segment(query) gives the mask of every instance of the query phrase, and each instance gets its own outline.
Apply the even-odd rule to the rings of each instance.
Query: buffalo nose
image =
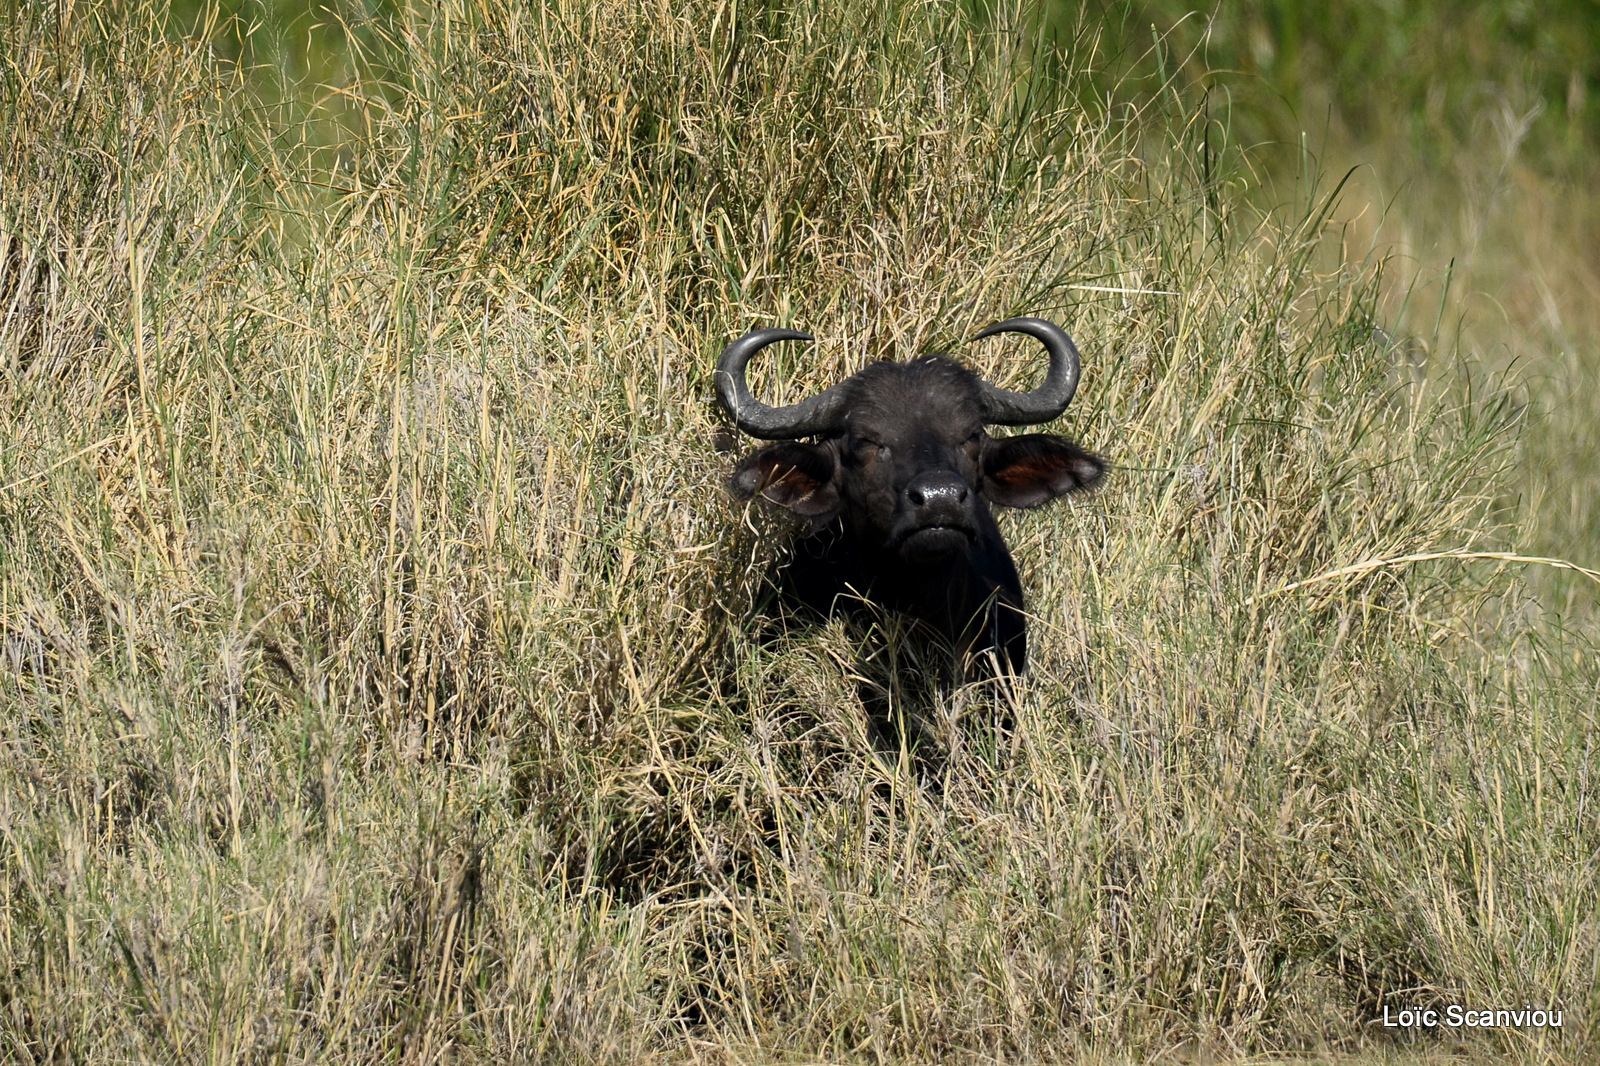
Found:
[[[969,490],[964,481],[952,472],[938,471],[918,475],[907,485],[906,494],[911,504],[918,508],[943,506],[948,507],[960,506],[965,503]]]

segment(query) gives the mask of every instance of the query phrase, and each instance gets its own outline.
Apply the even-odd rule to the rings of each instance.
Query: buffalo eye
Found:
[[[983,430],[980,428],[972,433],[965,441],[963,447],[974,461],[976,461],[980,452],[984,435]]]
[[[877,441],[867,438],[857,438],[852,445],[852,452],[857,461],[863,463],[868,463],[880,458],[887,458],[888,448]]]

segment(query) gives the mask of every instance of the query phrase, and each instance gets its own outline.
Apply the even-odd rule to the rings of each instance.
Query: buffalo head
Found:
[[[925,622],[967,660],[993,650],[1017,673],[1026,663],[1020,580],[988,505],[1030,508],[1095,484],[1106,472],[1103,461],[1063,437],[1039,433],[991,438],[986,426],[1043,424],[1061,415],[1075,394],[1080,372],[1079,354],[1064,330],[1040,318],[1014,318],[989,327],[978,338],[1005,332],[1025,333],[1044,344],[1050,359],[1046,380],[1027,394],[998,388],[948,358],[930,355],[905,364],[878,362],[802,403],[775,409],[753,398],[744,371],[757,351],[780,340],[811,340],[810,335],[782,328],[753,331],[729,345],[718,360],[718,398],[743,432],[774,442],[745,457],[732,476],[733,489],[743,497],[761,495],[810,521],[811,533],[798,545],[790,583],[801,601],[828,612],[842,596],[865,596]]]

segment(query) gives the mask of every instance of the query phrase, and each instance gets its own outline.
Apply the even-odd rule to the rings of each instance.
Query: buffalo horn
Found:
[[[776,408],[757,401],[748,387],[745,370],[752,357],[763,348],[775,342],[787,340],[814,340],[810,334],[783,328],[769,328],[750,332],[728,345],[719,357],[716,374],[716,389],[720,401],[742,431],[757,438],[772,440],[794,439],[831,432],[839,427],[842,392],[836,386],[791,406]]]
[[[1071,339],[1059,326],[1040,318],[1017,317],[991,325],[976,335],[975,340],[1006,332],[1025,333],[1044,344],[1049,356],[1049,366],[1044,382],[1034,390],[1024,393],[1003,389],[985,381],[981,382],[983,419],[987,424],[1026,425],[1046,423],[1061,415],[1074,396],[1080,376],[1080,357]]]

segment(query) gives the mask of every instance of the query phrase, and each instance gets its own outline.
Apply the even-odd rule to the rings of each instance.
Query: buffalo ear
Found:
[[[1038,507],[1057,497],[1093,487],[1105,475],[1107,463],[1064,438],[1046,433],[988,439],[981,459],[982,495],[998,505],[1021,508]]]
[[[833,449],[825,446],[791,442],[780,442],[762,448],[743,459],[732,476],[732,487],[741,497],[750,498],[757,493],[803,517],[820,518],[838,509],[840,498],[835,478],[837,463]]]

